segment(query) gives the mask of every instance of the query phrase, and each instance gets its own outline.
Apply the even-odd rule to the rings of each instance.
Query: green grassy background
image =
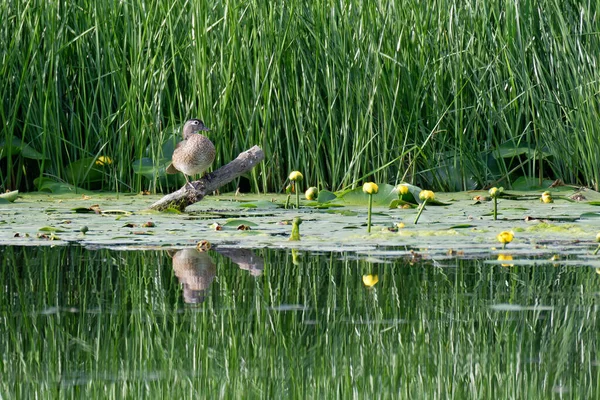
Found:
[[[302,171],[308,184],[334,190],[368,180],[392,183],[402,180],[439,190],[457,190],[496,184],[507,186],[517,177],[562,179],[567,182],[598,187],[600,171],[599,78],[600,44],[597,2],[521,1],[403,1],[379,2],[345,1],[281,2],[231,1],[210,3],[186,1],[95,1],[63,2],[7,0],[0,5],[0,189],[34,190],[33,180],[41,175],[89,187],[121,191],[170,190],[159,169],[150,179],[133,172],[132,161],[147,157],[155,161],[163,158],[163,144],[187,118],[200,117],[213,129],[211,137],[218,148],[216,167],[225,163],[256,143],[265,150],[267,160],[248,177],[252,191],[279,191],[291,169]],[[101,168],[99,181],[92,184],[69,172],[72,162],[110,156],[112,163]],[[90,173],[90,163],[75,167]]]

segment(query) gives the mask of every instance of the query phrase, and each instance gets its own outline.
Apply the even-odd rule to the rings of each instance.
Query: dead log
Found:
[[[217,170],[203,176],[201,179],[194,181],[178,190],[165,196],[150,206],[151,210],[163,211],[169,208],[173,208],[183,212],[187,206],[202,200],[206,195],[215,191],[220,187],[230,182],[234,179],[251,170],[260,162],[264,159],[264,151],[258,146],[253,146],[252,148],[242,153],[234,160]]]

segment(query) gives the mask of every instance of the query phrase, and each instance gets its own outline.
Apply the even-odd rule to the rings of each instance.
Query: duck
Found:
[[[175,174],[179,172],[183,173],[186,180],[186,185],[191,185],[188,177],[202,173],[208,169],[214,161],[216,153],[215,147],[211,139],[197,132],[210,131],[201,119],[189,119],[184,125],[182,132],[183,140],[177,144],[172,156],[172,161],[165,170],[169,174]]]

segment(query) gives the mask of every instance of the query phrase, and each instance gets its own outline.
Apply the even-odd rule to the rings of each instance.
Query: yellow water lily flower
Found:
[[[106,156],[99,156],[95,162],[96,165],[103,166],[108,164],[112,164],[112,161],[110,157]]]
[[[397,187],[397,189],[400,196],[401,194],[401,196],[409,193],[409,189],[408,186],[401,184]]]
[[[318,189],[315,187],[309,187],[305,192],[305,198],[308,200],[313,200],[317,198],[318,194]]]
[[[504,231],[497,235],[497,239],[500,243],[505,244],[512,242],[512,241],[514,238],[514,233],[511,231]]]
[[[596,236],[596,242],[600,243],[600,231]]]
[[[433,191],[427,190],[422,190],[419,194],[420,201],[421,200],[423,201],[428,200],[426,201],[434,200],[435,196],[435,194]]]
[[[378,192],[378,185],[373,182],[368,182],[363,185],[363,192],[367,194],[377,194]]]
[[[499,193],[499,189],[496,187],[491,187],[493,188],[489,189],[489,194],[492,198],[497,197],[498,193]]]
[[[303,180],[303,176],[301,172],[297,171],[292,171],[289,176],[289,180],[294,181],[301,181]]]
[[[372,287],[376,284],[378,283],[379,279],[378,280],[378,275],[372,275],[368,274],[370,275],[363,275],[362,280],[363,280],[363,284],[368,287]]]
[[[503,248],[505,248],[506,244],[507,244],[513,241],[514,235],[512,231],[504,231],[497,235],[497,240],[501,243],[503,244]]]

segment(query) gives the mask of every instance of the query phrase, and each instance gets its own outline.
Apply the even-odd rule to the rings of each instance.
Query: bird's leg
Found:
[[[183,174],[186,180],[186,186],[185,184],[186,188],[189,184],[190,188],[191,188],[195,190],[195,188],[191,183],[188,178],[188,177],[185,173]]]

